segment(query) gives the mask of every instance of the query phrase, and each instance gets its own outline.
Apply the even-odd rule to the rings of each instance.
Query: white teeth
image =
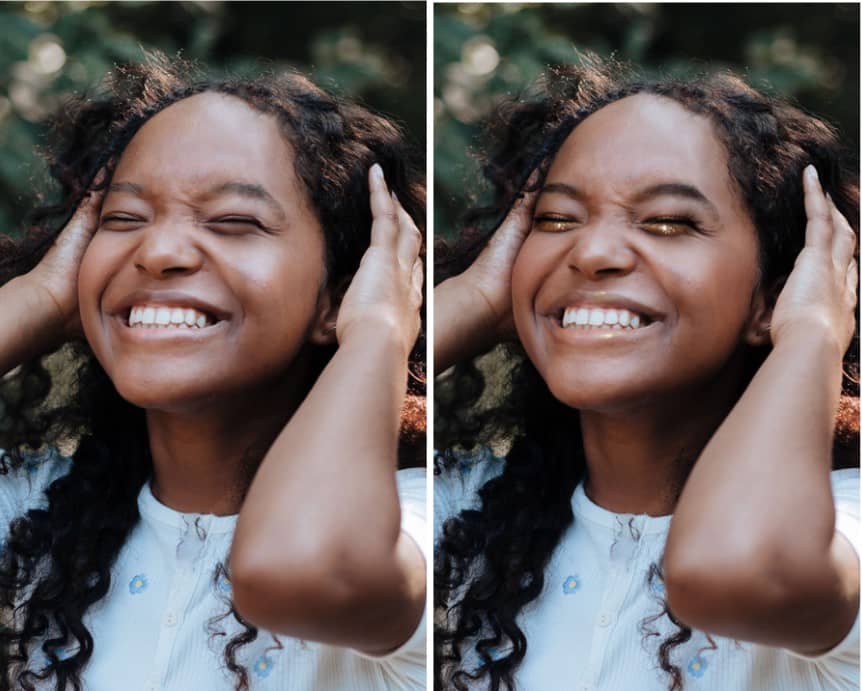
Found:
[[[596,328],[601,327],[610,327],[616,329],[627,327],[633,329],[648,325],[648,321],[626,309],[618,308],[603,309],[603,308],[570,307],[564,310],[561,322],[563,327],[575,326]]]
[[[171,311],[169,308],[161,307],[156,310],[156,314],[155,323],[163,325],[170,323]]]
[[[128,323],[130,327],[151,327],[156,326],[161,327],[186,328],[204,328],[211,323],[209,317],[195,309],[189,308],[158,306],[133,306],[129,312]]]

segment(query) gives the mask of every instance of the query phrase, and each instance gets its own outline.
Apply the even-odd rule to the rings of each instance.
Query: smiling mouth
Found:
[[[199,330],[212,326],[221,321],[212,315],[195,308],[187,307],[156,305],[133,305],[125,315],[124,321],[126,326],[133,329],[182,329]]]
[[[588,330],[635,330],[644,328],[655,322],[650,316],[624,308],[605,308],[581,306],[572,306],[561,310],[555,315],[559,326],[565,329]]]

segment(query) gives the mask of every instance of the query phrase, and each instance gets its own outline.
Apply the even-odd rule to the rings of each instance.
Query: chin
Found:
[[[663,387],[658,382],[645,380],[643,368],[631,373],[620,367],[614,368],[598,366],[581,365],[573,368],[553,368],[540,372],[552,395],[561,402],[571,408],[612,414],[638,409],[655,401]]]

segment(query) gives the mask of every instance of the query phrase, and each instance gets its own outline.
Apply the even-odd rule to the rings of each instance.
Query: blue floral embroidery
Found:
[[[707,661],[699,655],[696,655],[689,663],[687,667],[689,674],[696,678],[701,678],[708,667]]]
[[[148,581],[145,574],[137,574],[129,581],[129,590],[130,594],[135,595],[139,594],[148,588]]]
[[[268,677],[274,665],[274,664],[271,658],[264,654],[259,657],[254,661],[253,666],[254,673],[259,677],[263,678]]]
[[[660,597],[664,597],[666,590],[664,581],[658,576],[657,576],[651,581],[650,586],[653,592]]]
[[[232,586],[228,578],[224,573],[220,573],[217,580],[216,586],[218,590],[222,593],[229,595],[232,593]]]
[[[579,577],[573,575],[569,575],[564,581],[562,587],[563,593],[567,595],[572,594],[576,592],[580,589],[581,585]]]

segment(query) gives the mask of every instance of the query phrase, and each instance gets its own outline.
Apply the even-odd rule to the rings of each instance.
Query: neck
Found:
[[[734,365],[697,390],[674,394],[640,407],[614,412],[581,411],[581,425],[587,469],[585,491],[594,503],[616,513],[646,514],[654,516],[671,514],[690,471],[705,446],[738,399],[741,366]]]
[[[161,503],[179,512],[231,515],[239,512],[243,498],[260,461],[300,404],[307,389],[305,378],[298,387],[295,378],[289,372],[284,378],[266,388],[247,391],[201,406],[191,406],[182,410],[149,409],[146,413],[149,442],[153,464],[152,493]]]

